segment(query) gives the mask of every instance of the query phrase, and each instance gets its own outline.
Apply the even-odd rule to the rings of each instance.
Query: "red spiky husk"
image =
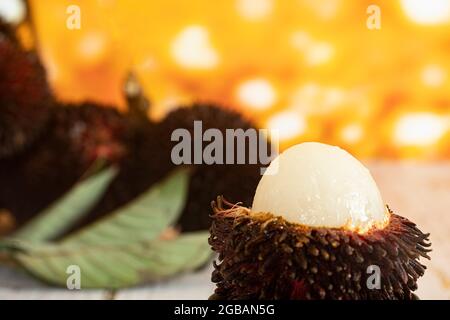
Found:
[[[219,254],[218,261],[214,263],[214,269],[212,280],[217,286],[212,299],[341,299],[345,300],[362,299],[417,299],[413,292],[417,287],[417,279],[424,274],[426,267],[419,262],[419,257],[428,258],[429,234],[422,233],[413,222],[390,212],[390,219],[388,225],[381,229],[373,229],[363,234],[348,230],[332,228],[315,228],[287,222],[283,218],[267,213],[252,213],[249,209],[239,206],[233,206],[219,197],[217,203],[213,203],[214,213],[209,242],[213,250]],[[373,274],[368,268],[375,265],[380,268],[379,288],[368,285],[369,277]]]

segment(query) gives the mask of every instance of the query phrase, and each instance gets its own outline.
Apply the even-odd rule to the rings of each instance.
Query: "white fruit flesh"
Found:
[[[256,192],[251,212],[268,212],[282,217],[288,221],[314,227],[347,228],[353,230],[364,231],[375,225],[379,226],[385,224],[389,215],[383,202],[379,189],[367,168],[349,153],[337,147],[319,143],[309,142],[293,146],[282,153],[272,162],[259,183]]]

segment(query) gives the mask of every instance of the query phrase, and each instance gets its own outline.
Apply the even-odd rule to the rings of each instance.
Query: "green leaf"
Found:
[[[182,210],[186,200],[188,187],[189,173],[186,169],[176,170],[161,182],[154,186],[148,191],[135,200],[104,218],[62,240],[64,244],[90,244],[97,245],[101,244],[114,245],[119,245],[131,243],[144,240],[150,240],[156,237],[169,226],[175,222]]]
[[[195,269],[205,264],[211,256],[211,251],[207,240],[209,232],[200,232],[185,234],[171,240],[163,240],[159,235],[176,220],[183,208],[187,195],[189,172],[184,169],[174,171],[172,174],[136,200],[99,221],[68,237],[58,244],[23,240],[26,238],[15,238],[3,240],[3,249],[24,269],[42,280],[55,285],[65,286],[68,278],[67,267],[75,265],[81,269],[81,284],[83,288],[108,288],[115,289],[135,285],[142,282],[163,279],[179,273]]]
[[[71,191],[66,194],[59,200],[41,213],[26,225],[15,233],[13,237],[31,241],[42,241],[54,238],[62,234],[78,219],[87,212],[96,204],[107,188],[118,171],[114,168],[107,168],[81,181],[74,186]]]
[[[157,239],[119,245],[91,244],[65,244],[53,245],[47,244],[31,245],[23,243],[22,249],[15,256],[18,263],[33,275],[51,284],[62,286],[66,286],[66,282],[70,274],[66,273],[68,267],[74,265],[80,268],[81,288],[94,288],[117,289],[132,286],[140,283],[164,279],[179,273],[194,270],[204,265],[210,258],[212,253],[208,243],[208,231],[197,232],[184,234],[172,240],[165,240]]]

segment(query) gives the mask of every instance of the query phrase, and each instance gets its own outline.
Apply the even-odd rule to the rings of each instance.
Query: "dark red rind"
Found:
[[[184,231],[208,230],[211,224],[210,213],[210,201],[220,194],[233,201],[242,201],[243,205],[250,205],[253,199],[254,191],[261,177],[261,170],[262,164],[249,164],[247,159],[245,164],[191,164],[192,174],[189,184],[189,193],[185,208],[179,221]],[[192,137],[192,151],[194,151],[194,121],[202,121],[203,132],[212,128],[220,131],[224,138],[227,129],[257,129],[256,125],[236,111],[209,104],[195,104],[189,107],[181,107],[171,112],[167,116],[158,126],[159,133],[157,139],[160,144],[158,148],[158,157],[162,158],[160,170],[166,171],[175,167],[171,158],[171,150],[178,142],[171,139],[172,131],[180,128],[188,130]],[[248,143],[245,150],[246,156],[251,152]],[[223,155],[228,153],[225,147],[225,138],[224,145]],[[202,142],[204,147],[211,142]]]
[[[417,279],[424,274],[426,267],[419,262],[420,257],[429,259],[429,234],[424,234],[409,220],[391,212],[389,224],[384,229],[373,229],[366,233],[362,234],[346,230],[329,228],[313,228],[287,222],[282,218],[265,213],[250,214],[248,209],[237,206],[231,207],[228,203],[224,209],[223,200],[219,198],[217,204],[213,204],[214,212],[209,242],[213,250],[219,253],[218,262],[214,262],[212,281],[217,284],[213,299],[341,299],[345,300],[368,299],[417,299],[413,292],[417,287]],[[373,272],[367,270],[370,265],[378,266],[380,270],[380,289],[369,289],[367,281],[371,282]]]
[[[53,100],[51,95],[51,91],[47,83],[45,70],[34,51],[25,51],[20,45],[11,29],[0,21],[0,158],[10,156],[21,150],[34,141],[42,131],[49,119],[48,112],[49,108],[53,105]]]
[[[0,160],[0,179],[4,182],[0,187],[0,207],[9,210],[14,216],[19,227],[26,223],[33,217],[65,194],[86,172],[93,165],[96,160],[101,159],[107,164],[117,164],[127,153],[126,137],[128,130],[126,118],[111,107],[102,107],[88,103],[77,106],[60,106],[53,108],[51,112],[47,112],[48,120],[43,131],[35,141],[20,152]]]

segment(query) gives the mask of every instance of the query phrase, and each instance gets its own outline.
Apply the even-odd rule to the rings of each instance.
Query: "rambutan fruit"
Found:
[[[16,225],[19,227],[59,198],[77,182],[96,161],[102,161],[104,165],[113,164],[125,169],[114,182],[110,191],[114,191],[118,184],[125,194],[109,192],[108,201],[101,201],[101,211],[98,207],[74,228],[79,227],[120,206],[143,191],[142,184],[149,185],[137,176],[130,176],[125,165],[136,166],[145,171],[145,164],[137,164],[140,159],[135,159],[143,139],[149,139],[153,137],[147,134],[152,125],[142,109],[147,103],[144,97],[136,90],[131,95],[125,90],[125,94],[130,104],[130,112],[124,114],[117,111],[117,108],[93,103],[71,104],[57,104],[52,108],[39,110],[47,120],[38,137],[25,147],[15,150],[7,157],[0,159],[0,178],[3,182],[0,188],[0,207],[9,210],[16,220]],[[11,125],[26,119],[27,113],[17,113],[17,119],[12,119]],[[135,112],[133,108],[140,108]]]
[[[86,224],[114,210],[132,200],[147,190],[155,183],[164,177],[177,166],[171,158],[172,149],[176,144],[171,138],[172,132],[177,129],[186,129],[193,137],[194,121],[201,121],[204,130],[215,128],[225,135],[225,129],[247,129],[254,128],[250,121],[245,120],[239,113],[215,106],[198,104],[190,107],[180,107],[169,113],[161,122],[154,124],[147,122],[146,126],[140,125],[140,131],[127,143],[128,155],[121,160],[119,173],[99,203],[76,227]],[[224,194],[230,199],[241,199],[246,205],[251,203],[253,192],[260,178],[260,164],[215,164],[209,165],[203,164],[187,164],[192,170],[187,201],[178,223],[179,227],[184,231],[203,230],[210,228],[211,221],[208,206],[210,199],[218,194]]]
[[[3,182],[0,186],[0,206],[10,211],[16,219],[19,227],[69,190],[72,185],[77,182],[96,160],[102,160],[106,163],[118,163],[127,152],[127,126],[123,116],[111,107],[102,107],[91,104],[84,104],[80,106],[60,106],[52,110],[49,114],[49,119],[44,130],[35,142],[22,151],[4,159],[0,159],[0,178]]]
[[[248,205],[252,202],[253,193],[261,176],[262,164],[249,164],[248,160],[245,164],[239,164],[235,162],[231,164],[207,164],[203,162],[198,164],[194,163],[194,121],[201,121],[203,131],[210,129],[217,129],[225,139],[227,129],[255,129],[255,125],[237,112],[212,105],[202,104],[197,104],[190,107],[181,107],[169,113],[165,119],[158,125],[156,141],[159,145],[153,158],[159,157],[159,166],[164,173],[170,170],[175,166],[171,157],[171,152],[177,143],[170,138],[175,129],[186,129],[193,138],[191,142],[192,160],[190,166],[192,171],[187,202],[179,223],[183,230],[188,231],[208,229],[211,223],[209,208],[210,200],[221,194],[234,201],[241,201],[244,205]],[[246,160],[252,146],[246,145],[245,153]],[[208,143],[203,140],[202,147],[204,148]],[[224,143],[224,156],[227,151]]]
[[[422,233],[413,222],[395,214],[383,204],[378,188],[367,169],[348,153],[338,148],[316,143],[304,143],[288,149],[274,160],[259,183],[251,209],[229,203],[220,198],[213,205],[214,212],[209,243],[219,255],[212,278],[217,287],[211,299],[338,299],[342,300],[365,299],[416,299],[417,279],[423,275],[426,267],[419,262],[420,258],[429,258],[429,234]]]

